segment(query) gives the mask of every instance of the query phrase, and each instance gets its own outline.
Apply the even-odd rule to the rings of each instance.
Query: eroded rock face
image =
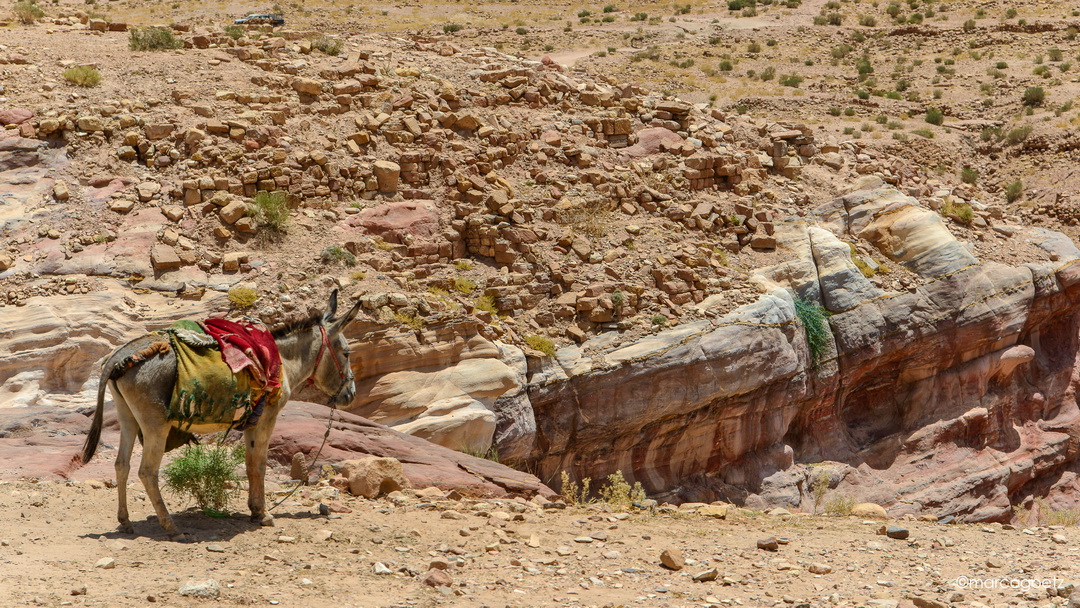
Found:
[[[529,378],[529,395],[538,427],[531,458],[544,477],[565,468],[593,480],[617,470],[655,494],[686,500],[724,499],[764,504],[806,505],[813,474],[797,463],[836,461],[831,487],[863,499],[908,510],[925,509],[982,520],[1007,520],[1015,500],[1046,489],[1061,500],[1075,490],[1080,419],[1075,399],[1080,289],[1080,253],[1059,239],[1035,230],[1030,235],[1058,261],[1017,267],[980,261],[942,226],[939,216],[891,188],[858,191],[821,208],[819,218],[828,231],[796,220],[777,224],[777,240],[792,254],[784,264],[756,271],[756,279],[767,293],[759,301],[718,319],[680,326],[624,347],[602,348],[587,359],[580,348],[565,349]],[[866,280],[843,251],[849,233],[870,240],[887,259],[918,275],[918,284],[905,293],[885,293]],[[830,312],[831,342],[814,366],[789,293],[824,305]]]

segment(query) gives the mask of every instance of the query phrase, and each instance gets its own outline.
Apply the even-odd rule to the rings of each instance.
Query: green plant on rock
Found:
[[[526,337],[525,342],[529,347],[542,353],[549,357],[555,356],[556,352],[556,347],[552,340],[546,337],[534,334]]]
[[[232,306],[237,309],[244,309],[249,308],[255,304],[259,298],[258,294],[255,289],[248,287],[236,285],[229,289],[227,295],[229,301]]]
[[[804,329],[807,345],[810,352],[812,363],[815,368],[819,366],[828,349],[831,331],[829,327],[828,319],[829,313],[825,308],[810,301],[797,297],[794,302],[796,316]]]
[[[497,313],[497,309],[494,296],[488,295],[481,295],[474,303],[473,308],[474,312],[479,311],[493,314]]]
[[[472,293],[476,288],[476,284],[474,281],[461,277],[454,277],[452,281],[452,286],[454,290],[464,294]]]
[[[244,448],[242,443],[231,446],[215,445],[193,444],[185,445],[180,454],[162,469],[165,488],[177,494],[191,498],[205,512],[212,515],[222,513],[228,506],[230,501],[238,492],[241,478],[235,469],[244,461]]]
[[[256,193],[252,203],[247,206],[248,215],[256,219],[260,226],[266,227],[277,232],[286,232],[289,221],[289,209],[286,192],[280,191],[261,191]]]
[[[160,27],[148,27],[144,28],[134,28],[129,31],[129,49],[135,51],[155,51],[179,49],[184,47],[183,41],[174,35],[171,29]]]
[[[87,87],[93,87],[100,83],[102,79],[100,72],[93,66],[86,65],[69,68],[62,73],[63,78],[69,82],[78,86]]]
[[[395,312],[393,316],[394,320],[417,331],[423,329],[423,319],[419,317],[402,312]]]

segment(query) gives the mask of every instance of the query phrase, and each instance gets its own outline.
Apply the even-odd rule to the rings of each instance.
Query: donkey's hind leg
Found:
[[[120,430],[120,440],[118,452],[115,463],[116,481],[118,493],[118,508],[117,517],[122,532],[130,533],[134,531],[130,521],[127,502],[127,485],[130,469],[130,460],[134,443],[137,437],[139,426],[127,403],[113,384],[112,389]]]
[[[170,428],[167,424],[153,426],[149,428],[143,427],[143,453],[139,470],[139,475],[149,498],[155,509],[159,523],[167,534],[172,538],[183,538],[183,534],[177,530],[164,502],[159,488],[158,477],[159,469]]]
[[[248,503],[251,514],[251,521],[256,522],[263,526],[273,526],[273,517],[265,508],[265,478],[268,446],[273,427],[273,422],[277,412],[272,412],[273,417],[268,417],[268,412],[264,412],[262,421],[254,427],[244,431],[245,449],[245,461],[249,490]]]

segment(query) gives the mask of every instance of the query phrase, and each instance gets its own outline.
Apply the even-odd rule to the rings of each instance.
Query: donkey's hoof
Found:
[[[126,521],[119,524],[118,528],[121,533],[130,534],[134,534],[134,528],[130,521]]]
[[[189,541],[188,536],[182,532],[177,531],[168,534],[169,540],[173,542],[183,543]]]
[[[268,514],[252,514],[251,519],[252,522],[256,522],[265,527],[270,527],[274,526],[274,519],[272,515]]]

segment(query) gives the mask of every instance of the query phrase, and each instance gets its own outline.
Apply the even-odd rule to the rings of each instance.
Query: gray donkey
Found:
[[[122,532],[133,532],[127,508],[127,484],[132,450],[137,437],[143,441],[143,453],[138,474],[155,509],[160,526],[173,538],[182,538],[165,505],[159,489],[158,472],[164,452],[187,442],[192,433],[203,434],[229,430],[229,424],[194,424],[167,419],[177,368],[176,355],[168,350],[154,354],[127,368],[121,363],[136,353],[154,352],[154,343],[161,337],[143,336],[117,349],[104,361],[93,422],[83,449],[82,462],[88,463],[97,449],[103,421],[104,393],[107,384],[114,398],[121,434],[115,467],[118,492],[118,518]],[[247,476],[249,485],[248,500],[252,520],[268,526],[273,524],[272,516],[266,511],[264,486],[268,444],[279,413],[294,389],[307,381],[331,398],[331,403],[349,403],[355,395],[355,386],[349,360],[348,342],[341,333],[358,312],[359,301],[343,317],[337,317],[337,290],[331,294],[327,309],[320,316],[273,331],[281,358],[281,387],[279,399],[266,403],[257,423],[244,431]]]

